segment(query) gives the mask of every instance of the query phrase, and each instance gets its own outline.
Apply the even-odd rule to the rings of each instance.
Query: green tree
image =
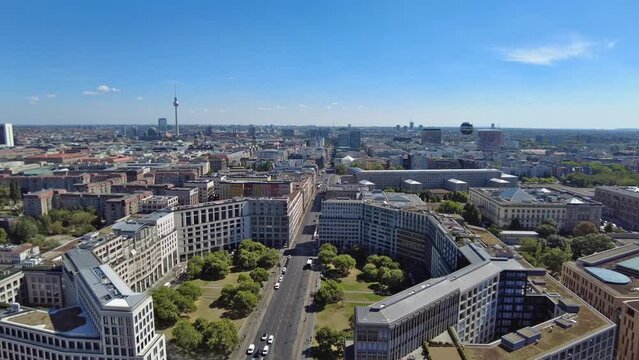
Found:
[[[544,223],[540,225],[534,230],[539,234],[540,239],[541,238],[547,238],[551,235],[555,235],[559,232],[558,231],[557,227],[552,225],[548,223]]]
[[[535,252],[537,248],[538,242],[536,239],[532,238],[522,238],[520,244],[520,251],[528,253],[533,253]]]
[[[265,248],[264,252],[260,256],[257,263],[258,266],[267,269],[269,269],[273,267],[277,264],[281,257],[280,252],[275,249],[269,248]]]
[[[333,265],[342,277],[348,276],[350,270],[354,268],[356,264],[356,261],[350,255],[346,254],[342,254],[334,257],[332,261]]]
[[[548,269],[556,273],[560,272],[564,262],[570,260],[570,256],[567,257],[567,254],[559,248],[548,249],[541,257],[541,260],[545,265]]]
[[[318,254],[318,258],[323,266],[327,266],[331,264],[333,260],[337,255],[337,249],[334,245],[327,243],[326,243],[321,246]]]
[[[265,269],[260,267],[256,268],[250,272],[250,276],[255,282],[262,283],[268,280],[269,276],[269,272]]]
[[[473,225],[477,226],[481,226],[481,223],[482,219],[480,210],[473,204],[469,202],[467,202],[464,206],[462,215],[465,221],[470,224]]]
[[[384,273],[379,280],[380,284],[385,287],[389,290],[393,292],[399,290],[402,286],[405,280],[404,272],[400,269],[392,269]]]
[[[604,231],[607,233],[615,232],[615,226],[610,222],[606,223],[606,224],[604,228]]]
[[[192,301],[196,300],[202,295],[202,291],[200,287],[196,283],[192,281],[188,281],[183,283],[176,289],[179,294]]]
[[[377,277],[377,267],[375,264],[371,263],[367,263],[362,269],[362,274],[363,278],[367,281],[376,281]]]
[[[7,243],[8,241],[7,237],[7,233],[5,229],[4,228],[0,228],[0,245],[3,245]]]
[[[573,232],[573,236],[577,237],[582,236],[589,234],[595,234],[599,233],[597,226],[591,222],[587,221],[581,221],[574,227]]]
[[[12,200],[16,202],[22,199],[22,193],[17,179],[13,178],[10,180],[9,191],[9,195],[11,199]]]
[[[197,256],[194,256],[188,261],[186,273],[188,278],[191,279],[196,279],[200,278],[204,264],[204,259],[200,256],[195,255]]]
[[[387,187],[389,188],[384,189],[384,192],[389,192],[394,193],[395,191],[395,189],[391,187]]]
[[[399,269],[401,265],[397,262],[393,261],[390,257],[383,255],[372,255],[367,258],[367,263],[371,263],[375,265],[378,269],[384,267],[390,269]]]
[[[468,203],[469,197],[468,193],[459,191],[454,191],[449,194],[448,195],[448,200],[450,200],[461,203]]]
[[[344,164],[339,164],[335,165],[335,173],[338,175],[345,175],[347,171],[347,166]]]
[[[179,320],[176,324],[172,331],[173,336],[178,346],[189,353],[195,352],[201,344],[203,337],[201,333],[197,331],[195,327],[186,320]]]
[[[241,291],[237,291],[231,303],[230,307],[231,311],[235,313],[235,315],[241,318],[246,316],[252,312],[255,308],[259,302],[259,295],[247,290],[243,290]]]
[[[27,216],[22,216],[15,222],[11,228],[10,237],[17,243],[24,243],[29,241],[36,237],[38,233],[38,226],[36,221],[32,218]]]
[[[487,229],[490,233],[496,237],[500,237],[499,236],[502,230],[499,226],[492,225],[494,226],[491,226]]]
[[[232,260],[229,254],[226,251],[220,250],[209,253],[204,256],[204,262],[201,274],[201,278],[205,280],[214,280],[223,279],[230,271],[232,263]]]
[[[176,304],[172,301],[170,296],[167,292],[155,290],[152,293],[154,316],[157,325],[162,326],[169,326],[174,324],[178,320],[180,316],[180,312]]]
[[[436,210],[437,212],[442,213],[453,214],[457,214],[462,215],[464,210],[462,205],[456,201],[446,200],[440,204]]]
[[[345,337],[346,339],[345,332],[327,327],[321,327],[316,334],[316,340],[318,343],[318,358],[325,359],[342,359],[344,355]]]
[[[319,290],[315,294],[314,298],[318,306],[321,308],[328,304],[336,303],[343,299],[343,291],[340,285],[336,281],[332,280],[328,280],[323,282]]]
[[[223,319],[212,321],[209,327],[210,331],[206,335],[206,347],[215,354],[228,356],[238,347],[239,343],[238,329],[235,324],[231,320],[223,318]]]
[[[577,259],[584,256],[590,255],[594,253],[611,249],[615,246],[611,238],[604,234],[586,234],[588,235],[573,238],[571,245],[573,253],[573,259]]]

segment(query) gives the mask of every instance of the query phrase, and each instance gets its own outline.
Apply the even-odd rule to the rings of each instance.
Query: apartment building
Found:
[[[290,194],[293,190],[293,185],[291,181],[256,181],[234,180],[222,180],[219,182],[217,192],[221,200],[230,199],[237,197],[278,197]]]
[[[167,196],[177,196],[179,205],[193,205],[199,203],[199,195],[197,187],[174,187],[170,189],[168,189],[163,193]]]
[[[606,186],[595,187],[595,200],[603,204],[603,215],[604,219],[612,221],[628,230],[635,231],[639,230],[639,204],[639,187],[635,186],[628,187]]]
[[[47,189],[63,189],[67,191],[76,191],[78,185],[87,184],[91,182],[90,178],[90,174],[86,173],[74,175],[57,175],[35,176],[3,176],[1,182],[8,186],[8,183],[13,180],[17,181],[22,193],[34,192]]]
[[[24,275],[18,268],[14,267],[5,267],[0,267],[0,303],[10,304],[17,301],[19,297],[20,293],[20,289],[22,281]]]
[[[499,227],[506,228],[511,224],[514,219],[518,219],[521,226],[527,229],[534,229],[548,219],[552,219],[556,222],[559,229],[570,233],[579,222],[588,221],[598,225],[601,221],[602,207],[601,203],[571,193],[545,188],[525,188],[511,187],[509,188],[470,188],[470,202],[478,207],[483,216]]]
[[[495,169],[452,169],[408,170],[363,170],[359,168],[350,168],[349,170],[355,177],[356,183],[365,180],[373,183],[377,189],[396,188],[401,188],[403,181],[410,180],[416,181],[422,184],[422,189],[431,189],[446,188],[446,182],[450,179],[456,179],[465,182],[471,187],[476,187],[487,186],[492,178],[502,178],[502,171]]]
[[[209,202],[190,206],[179,206],[174,209],[175,221],[180,249],[180,261],[184,261],[195,255],[201,255],[207,252],[222,249],[228,249],[236,247],[242,240],[250,238],[271,247],[280,248],[290,243],[301,229],[305,207],[303,192],[298,191],[288,196],[277,198],[263,198],[255,199],[239,198]]]
[[[35,218],[40,217],[48,213],[52,206],[52,202],[54,194],[54,190],[42,190],[26,194],[23,195],[23,202],[24,214]]]
[[[24,276],[23,280],[24,286],[22,301],[31,306],[57,308],[61,308],[65,307],[64,300],[62,282],[62,267],[51,264],[49,265],[41,265],[23,269]]]
[[[37,256],[40,252],[39,247],[34,245],[30,243],[25,243],[18,245],[0,245],[0,264],[18,264],[33,256]]]
[[[64,265],[62,277],[66,308],[51,310],[25,308],[18,305],[3,310],[0,314],[0,358],[18,360],[38,360],[42,359],[63,360],[77,359],[96,360],[166,360],[165,336],[155,332],[152,298],[147,294],[133,292],[108,265],[102,265],[90,251],[73,249],[64,254]]]
[[[198,188],[198,202],[205,202],[212,201],[215,194],[215,183],[212,179],[208,179],[200,178],[201,179],[186,181],[182,187],[189,188]]]
[[[154,212],[178,206],[178,196],[166,196],[156,195],[144,199],[140,201],[140,213],[145,214],[150,214]]]
[[[636,312],[637,304],[639,300],[639,245],[631,244],[580,258],[573,262],[564,263],[561,274],[562,283],[581,298],[618,325],[618,340],[617,357],[621,360],[639,360],[639,345],[637,341],[639,318]]]
[[[78,247],[89,250],[103,263],[110,265],[119,277],[129,286],[136,291],[145,291],[156,283],[160,278],[173,269],[177,262],[177,235],[175,229],[173,214],[159,212],[140,218],[118,222],[112,226],[112,232],[107,234],[95,234],[86,238]]]

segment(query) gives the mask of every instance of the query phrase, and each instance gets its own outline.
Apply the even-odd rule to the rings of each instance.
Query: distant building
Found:
[[[470,202],[477,206],[484,217],[497,226],[504,228],[508,227],[516,218],[524,229],[533,229],[542,224],[544,220],[549,219],[555,220],[560,231],[570,232],[579,222],[588,221],[598,225],[601,219],[602,205],[595,201],[569,193],[543,188],[526,188],[510,187],[506,188],[470,188]]]
[[[8,147],[13,147],[14,145],[14,137],[12,124],[8,123],[3,123],[5,124],[0,124],[0,145],[2,145]]]
[[[603,212],[604,219],[612,221],[629,230],[634,231],[639,231],[639,187],[635,186],[628,187],[606,186],[595,187],[595,200],[602,203],[604,207]]]
[[[159,118],[158,121],[158,130],[162,132],[166,132],[168,129],[167,123],[167,119],[165,118]]]
[[[481,129],[477,131],[478,135],[478,150],[486,152],[498,152],[501,150],[502,142],[502,131],[498,129]]]
[[[355,177],[356,182],[366,180],[375,184],[376,188],[381,189],[385,189],[389,187],[396,188],[401,188],[403,181],[409,179],[422,183],[422,189],[441,189],[446,188],[446,182],[451,179],[455,179],[466,182],[469,187],[487,186],[491,178],[501,178],[502,172],[496,169],[447,169],[425,170],[363,170],[359,168],[350,168],[349,170]]]
[[[414,129],[414,122],[412,121],[409,122],[409,127],[410,131],[413,131]]]
[[[338,148],[345,148],[353,150],[359,150],[361,146],[361,134],[360,130],[353,128],[349,127],[349,128],[339,130],[337,141]]]
[[[169,196],[155,195],[144,199],[140,201],[140,213],[145,214],[149,214],[169,208],[173,207],[178,206],[178,196]]]
[[[441,144],[442,140],[442,130],[438,128],[425,128],[421,130],[421,140],[422,144]]]
[[[196,204],[200,202],[199,200],[198,189],[197,187],[174,187],[165,191],[165,195],[170,196],[177,196],[179,205],[192,205]]]

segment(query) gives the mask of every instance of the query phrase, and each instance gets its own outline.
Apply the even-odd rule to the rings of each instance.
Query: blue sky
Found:
[[[153,1],[6,1],[0,13],[0,122],[24,124],[148,124],[172,115],[173,83],[177,82],[181,118],[184,123],[217,124],[240,124],[393,125],[410,121],[427,126],[456,126],[464,120],[481,126],[495,122],[503,127],[598,128],[639,127],[639,1],[362,1],[358,0],[338,1]]]

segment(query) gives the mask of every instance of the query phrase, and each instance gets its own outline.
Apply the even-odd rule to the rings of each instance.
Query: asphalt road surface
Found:
[[[299,358],[304,334],[304,324],[306,317],[305,300],[308,296],[309,280],[309,274],[311,270],[304,268],[308,259],[316,253],[316,245],[313,239],[313,234],[318,221],[318,217],[321,203],[321,196],[319,192],[312,209],[305,215],[303,233],[297,237],[291,249],[284,253],[291,256],[286,265],[286,272],[283,277],[279,290],[275,290],[273,295],[267,307],[261,323],[247,325],[259,328],[255,338],[252,342],[256,347],[256,353],[252,356],[246,355],[247,358],[262,358],[261,353],[267,342],[261,340],[262,334],[274,335],[274,343],[269,345],[269,353],[263,358],[283,360]],[[274,286],[273,282],[264,286]],[[241,352],[247,349],[240,349]]]

